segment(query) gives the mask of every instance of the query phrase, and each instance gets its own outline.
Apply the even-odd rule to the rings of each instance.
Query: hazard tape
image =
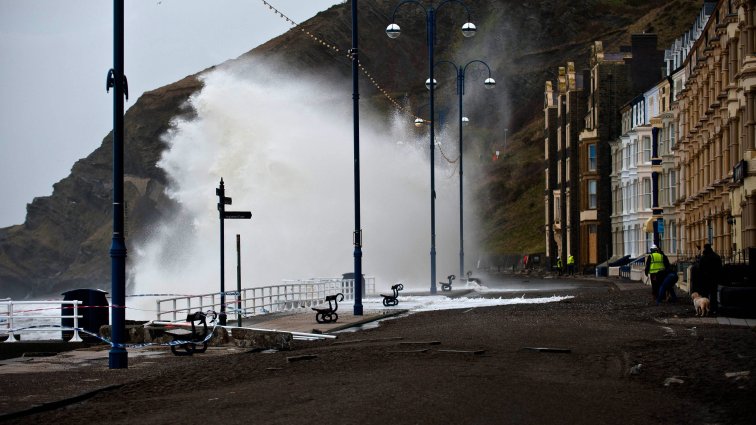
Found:
[[[108,339],[84,329],[53,324],[49,325],[37,325],[19,328],[9,329],[4,329],[2,333],[17,333],[25,330],[36,329],[51,329],[51,332],[57,329],[64,331],[77,331],[81,334],[85,334],[100,340],[105,343],[111,345],[112,348],[128,348],[135,349],[148,347],[163,346],[169,347],[187,344],[194,344],[196,345],[203,344],[210,340],[214,334],[215,330],[218,326],[218,323],[214,317],[211,321],[213,327],[208,332],[204,339],[199,341],[189,340],[176,340],[165,343],[150,343],[128,344],[117,344]]]

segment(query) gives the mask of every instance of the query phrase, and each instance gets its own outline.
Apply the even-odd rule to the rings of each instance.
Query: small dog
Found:
[[[710,300],[706,297],[700,296],[697,292],[693,292],[691,295],[697,316],[704,316],[708,315],[710,307]]]

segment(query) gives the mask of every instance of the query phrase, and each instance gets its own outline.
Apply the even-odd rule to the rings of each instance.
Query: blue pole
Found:
[[[114,0],[114,67],[112,71],[114,89],[113,118],[114,125],[113,134],[113,232],[110,252],[111,260],[111,327],[112,345],[109,355],[109,369],[120,369],[128,367],[128,354],[123,345],[125,332],[125,265],[127,253],[124,234],[124,196],[123,192],[124,178],[123,158],[124,106],[125,81],[124,72],[124,0]]]
[[[434,89],[435,91],[434,76],[434,52],[435,30],[435,10],[431,6],[427,11],[427,37],[429,61],[430,95],[430,117],[431,121],[430,128],[430,169],[431,191],[431,248],[430,252],[431,262],[431,278],[430,293],[435,295],[437,291],[436,284],[436,251],[435,244],[436,240],[435,225],[435,200],[436,196],[435,191],[435,143],[434,138],[435,120]]]
[[[353,236],[354,253],[353,251],[354,263],[354,307],[353,312],[355,316],[363,315],[362,292],[362,240],[360,216],[360,166],[359,161],[360,157],[359,134],[359,89],[358,30],[357,0],[352,0],[352,48],[351,52],[352,60],[353,98],[354,158],[354,185],[355,207],[355,228]]]

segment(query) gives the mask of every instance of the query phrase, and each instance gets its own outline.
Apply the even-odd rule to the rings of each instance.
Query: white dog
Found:
[[[700,296],[697,292],[693,292],[691,295],[697,316],[703,316],[708,315],[710,306],[710,300],[706,297]]]

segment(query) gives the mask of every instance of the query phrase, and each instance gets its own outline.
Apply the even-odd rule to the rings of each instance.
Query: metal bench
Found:
[[[200,311],[187,315],[186,321],[191,323],[191,330],[181,328],[168,330],[164,332],[173,338],[173,342],[171,345],[171,350],[173,354],[179,356],[192,355],[195,353],[204,353],[208,345],[206,338],[208,331],[207,323],[206,319],[207,315]],[[197,331],[197,327],[202,326],[201,334]],[[203,346],[200,348],[196,347],[199,343]],[[182,349],[185,351],[178,351]]]
[[[399,283],[391,287],[393,293],[390,295],[380,294],[383,298],[383,305],[387,307],[392,306],[398,305],[398,299],[399,291],[403,290],[403,284]]]
[[[472,273],[472,271],[469,271],[466,273],[467,277],[467,281],[469,282],[473,282],[479,284],[481,284],[481,278],[471,277]]]
[[[452,289],[452,283],[454,279],[455,281],[456,276],[452,274],[447,277],[448,279],[448,283],[446,282],[439,282],[440,286],[441,284],[442,291],[451,291]]]
[[[326,296],[325,301],[329,302],[328,303],[328,308],[320,308],[312,307],[312,310],[316,311],[316,315],[315,318],[318,323],[327,323],[336,322],[338,319],[338,315],[336,312],[338,309],[338,301],[343,301],[344,297],[343,293],[338,293],[334,295]],[[338,300],[339,295],[342,299]]]

